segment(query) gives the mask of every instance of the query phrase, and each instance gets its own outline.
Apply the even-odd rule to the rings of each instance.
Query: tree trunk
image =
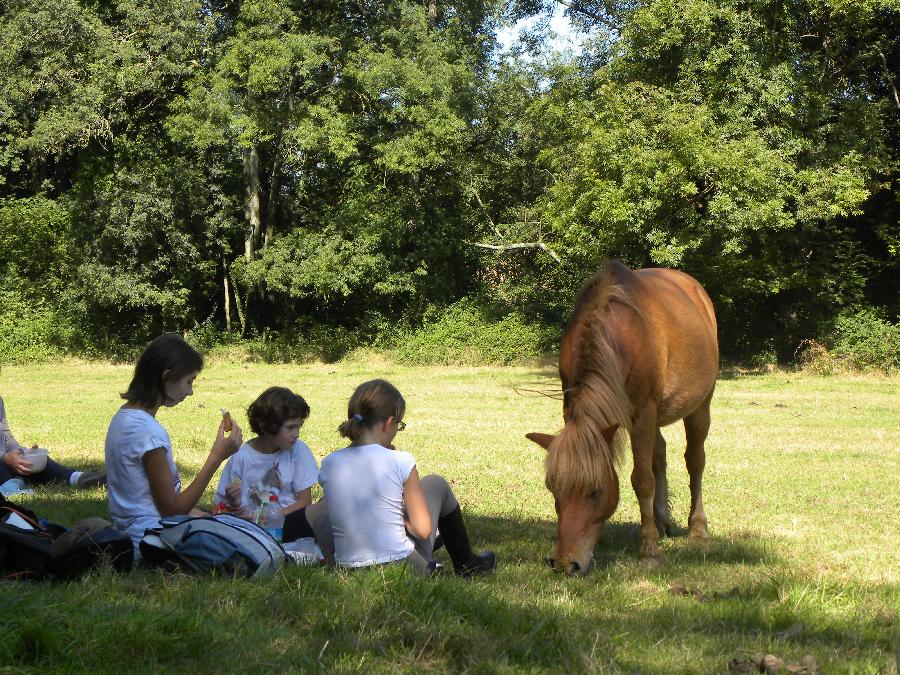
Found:
[[[259,173],[259,157],[256,143],[244,150],[244,162],[245,204],[244,208],[247,227],[245,242],[245,256],[248,263],[256,259],[260,241],[262,223],[261,218],[261,189]]]
[[[226,330],[229,337],[232,335],[232,324],[230,306],[229,274],[227,261],[223,255],[222,261],[223,263],[223,279],[224,301],[226,324]]]
[[[273,166],[270,184],[269,194],[267,204],[265,234],[263,247],[269,246],[272,242],[274,238],[274,226],[278,211],[278,195],[280,188],[280,176],[281,162],[280,158],[276,157],[273,162]],[[280,149],[276,148],[276,152]]]
[[[247,304],[245,303],[249,301],[249,293],[248,291],[243,309],[242,308],[241,300],[236,286],[232,284],[235,297],[235,304],[241,329],[240,336],[245,338],[247,325],[245,317],[245,313]]]
[[[437,0],[429,0],[428,7],[428,23],[431,28],[435,27],[437,23],[438,13]]]
[[[245,254],[246,261],[248,265],[258,258],[262,230],[261,209],[261,189],[259,169],[259,159],[258,146],[254,143],[244,150],[244,163],[245,203],[244,208],[246,221]],[[246,336],[247,325],[246,320],[249,310],[249,305],[252,293],[252,289],[248,286],[245,290],[245,298],[244,311],[241,312],[239,299],[237,303],[242,325],[242,336]],[[237,298],[237,288],[235,292]]]

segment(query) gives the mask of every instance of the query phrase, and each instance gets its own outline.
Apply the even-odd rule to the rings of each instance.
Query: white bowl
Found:
[[[28,449],[24,451],[24,459],[32,463],[31,472],[36,473],[43,471],[46,467],[48,458],[48,451],[44,449]]]

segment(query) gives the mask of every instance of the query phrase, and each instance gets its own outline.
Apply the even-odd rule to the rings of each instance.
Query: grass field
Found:
[[[407,368],[349,363],[334,365],[210,365],[196,381],[194,397],[159,416],[171,436],[183,477],[190,480],[210,447],[221,407],[229,407],[243,426],[246,406],[265,386],[282,383],[305,395],[313,411],[302,433],[319,460],[342,443],[335,431],[354,385],[375,375],[392,379],[406,396],[408,428],[396,443],[416,456],[421,474],[439,472],[451,480],[477,545],[494,549],[501,564],[495,575],[477,580],[409,578],[395,567],[348,574],[309,568],[288,568],[266,582],[136,572],[123,577],[100,573],[66,585],[7,583],[0,586],[0,671],[363,672],[726,672],[733,658],[743,663],[770,652],[792,666],[811,653],[825,672],[896,672],[900,613],[900,403],[897,378],[818,379],[792,373],[722,377],[714,399],[704,497],[712,541],[701,549],[682,536],[662,541],[666,564],[653,571],[638,562],[637,504],[629,483],[630,459],[622,461],[622,501],[595,552],[597,567],[585,579],[557,576],[540,562],[551,553],[556,529],[551,497],[543,485],[543,450],[524,439],[525,432],[558,430],[562,403],[514,388],[546,389],[559,385],[553,370],[514,368]],[[2,369],[0,388],[17,439],[50,448],[54,458],[78,467],[102,465],[105,429],[132,374],[130,366],[67,363]],[[45,488],[19,500],[46,517],[67,524],[86,516],[106,514],[105,491]],[[681,526],[686,522],[688,498],[681,426],[666,428],[673,511]]]

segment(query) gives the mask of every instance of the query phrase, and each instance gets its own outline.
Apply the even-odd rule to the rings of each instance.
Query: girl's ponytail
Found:
[[[341,436],[349,439],[355,441],[361,436],[364,429],[363,422],[363,416],[357,412],[338,426],[338,431]]]

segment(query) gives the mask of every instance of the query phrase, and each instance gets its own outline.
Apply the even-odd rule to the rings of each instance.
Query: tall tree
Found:
[[[257,298],[256,322],[264,324],[268,305],[279,299],[321,306],[344,300],[361,313],[398,294],[410,295],[420,284],[424,264],[441,265],[446,258],[446,246],[437,253],[433,234],[448,226],[447,215],[431,219],[439,193],[454,197],[455,181],[448,171],[466,135],[468,96],[473,89],[473,67],[484,60],[487,50],[458,25],[462,12],[443,11],[441,21],[416,4],[396,3],[389,7],[340,3],[310,6],[270,0],[253,0],[214,24],[223,29],[210,39],[207,66],[190,80],[186,94],[175,100],[168,128],[172,137],[233,167],[240,162],[244,183],[245,224],[242,254],[227,261],[243,294],[242,315],[254,314],[250,299]],[[361,303],[353,294],[365,288],[367,301]],[[209,6],[212,17],[228,9]]]
[[[573,69],[532,106],[532,126],[544,136],[543,166],[553,175],[553,183],[539,201],[544,220],[553,224],[551,237],[572,266],[586,275],[602,255],[617,255],[633,263],[683,267],[704,280],[719,298],[724,320],[724,343],[759,350],[761,333],[788,351],[839,308],[862,300],[875,261],[853,226],[897,172],[898,109],[893,94],[894,73],[900,60],[900,12],[888,2],[733,2],[729,0],[654,0],[613,7],[602,16],[621,19],[617,52],[593,63],[587,73]],[[896,269],[898,259],[882,250],[879,261]]]

